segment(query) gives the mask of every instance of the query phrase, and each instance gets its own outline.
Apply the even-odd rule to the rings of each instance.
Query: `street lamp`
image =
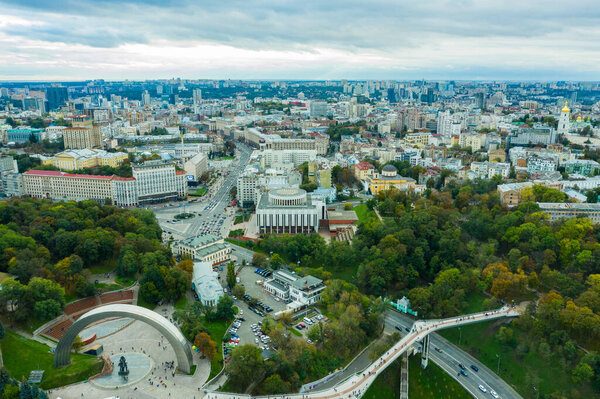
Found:
[[[462,331],[461,327],[458,327],[459,331],[459,346],[461,345]]]
[[[535,386],[533,386],[533,388],[536,393],[536,399],[539,399],[539,393]]]
[[[499,354],[496,354],[497,359],[498,358],[497,373],[499,375],[500,357]]]

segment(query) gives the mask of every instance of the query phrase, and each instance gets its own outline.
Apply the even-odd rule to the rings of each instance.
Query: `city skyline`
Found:
[[[65,0],[49,3],[40,1],[2,2],[3,10],[0,15],[0,50],[5,56],[0,65],[0,80],[35,81],[98,79],[116,80],[131,79],[165,79],[171,77],[198,79],[361,80],[368,79],[403,80],[420,79],[497,80],[597,80],[600,61],[600,29],[597,25],[599,11],[592,1],[548,4],[532,1],[507,6],[488,1],[449,3],[441,0],[423,5],[400,1],[381,1],[367,6],[362,2],[284,4],[268,1],[258,3],[232,2],[225,4],[199,4],[184,0],[164,5],[157,1],[78,1]]]

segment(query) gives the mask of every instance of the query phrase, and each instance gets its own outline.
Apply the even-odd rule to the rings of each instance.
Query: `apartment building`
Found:
[[[187,172],[189,176],[192,176],[193,181],[198,181],[202,175],[208,170],[207,156],[202,153],[198,153],[184,163],[184,168]]]
[[[150,161],[142,164],[134,165],[132,168],[133,176],[136,180],[137,186],[138,201],[141,203],[149,203],[180,199],[187,196],[187,187],[186,172],[183,170],[177,170],[174,163],[159,161]]]
[[[103,144],[102,139],[101,125],[94,125],[90,127],[78,126],[68,127],[63,130],[63,135],[64,145],[66,149],[82,149],[101,148]]]
[[[171,164],[171,169],[167,166],[161,168],[156,165],[149,166],[139,165],[133,167],[133,177],[104,176],[66,173],[55,171],[33,170],[28,171],[23,174],[23,190],[25,195],[56,200],[94,200],[104,203],[108,198],[115,205],[125,207],[136,206],[143,203],[158,202],[187,197],[187,183],[185,177],[185,171],[175,169],[175,165]]]
[[[538,203],[541,211],[549,215],[552,222],[554,222],[564,218],[568,219],[572,218],[583,217],[591,220],[595,224],[600,223],[600,203]]]

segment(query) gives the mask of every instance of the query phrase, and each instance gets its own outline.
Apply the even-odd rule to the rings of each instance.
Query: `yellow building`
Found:
[[[411,178],[398,175],[396,169],[393,165],[389,164],[384,166],[381,174],[375,173],[366,177],[366,181],[368,185],[368,188],[373,195],[377,194],[381,191],[396,189],[402,191],[414,191],[416,187],[415,186],[416,181]]]
[[[110,153],[103,150],[95,150],[83,149],[81,150],[70,150],[59,153],[52,159],[52,164],[61,170],[74,170],[102,166],[108,166],[115,167],[119,166],[128,160],[128,155],[122,152]]]
[[[330,189],[332,185],[331,170],[332,169],[321,169],[323,170],[319,170],[319,186],[325,188]]]
[[[316,162],[309,162],[308,165],[308,181],[311,183],[317,184],[317,176],[318,166]]]

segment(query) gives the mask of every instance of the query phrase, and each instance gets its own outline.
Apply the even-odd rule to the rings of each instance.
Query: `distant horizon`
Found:
[[[137,79],[128,78],[118,79],[93,78],[77,79],[70,80],[62,79],[55,80],[45,79],[14,80],[8,79],[0,79],[0,83],[66,83],[104,81],[109,83],[114,82],[158,82],[178,79],[188,81],[231,81],[254,82],[342,82],[340,81],[355,82],[383,81],[406,82],[414,82],[418,81],[431,82],[447,82],[451,81],[458,82],[489,83],[553,83],[557,82],[580,83],[600,83],[600,79],[596,80],[555,79],[469,79],[441,78],[395,79],[374,78],[354,79],[346,78],[324,79],[309,79],[279,78],[194,78],[176,77],[174,78],[159,78]]]

